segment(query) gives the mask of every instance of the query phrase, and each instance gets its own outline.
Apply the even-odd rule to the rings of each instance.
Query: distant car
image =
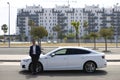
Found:
[[[0,42],[3,42],[1,39]]]
[[[95,68],[103,68],[107,66],[107,62],[105,58],[105,54],[100,52],[95,51],[87,48],[79,47],[61,47],[57,48],[51,51],[44,55],[41,54],[39,60],[39,62],[38,62],[36,71],[39,72],[49,70],[85,70],[83,71],[91,73],[93,72],[97,69]],[[21,61],[21,66],[23,70],[27,70],[32,71],[32,67],[31,58],[29,57],[27,58],[26,58],[22,60]]]

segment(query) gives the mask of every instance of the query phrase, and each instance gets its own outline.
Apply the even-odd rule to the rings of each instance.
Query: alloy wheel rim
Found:
[[[88,62],[85,66],[86,73],[87,72],[94,72],[96,68],[95,64],[92,62]]]

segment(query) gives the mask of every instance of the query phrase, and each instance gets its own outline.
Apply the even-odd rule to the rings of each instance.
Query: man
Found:
[[[32,40],[32,44],[34,45],[30,46],[29,54],[32,60],[32,64],[33,64],[32,68],[33,68],[32,74],[36,74],[36,67],[39,59],[40,53],[41,55],[41,50],[40,46],[36,45],[35,40]]]

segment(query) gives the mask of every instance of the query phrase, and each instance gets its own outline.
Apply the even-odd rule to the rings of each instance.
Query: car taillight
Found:
[[[105,59],[105,56],[102,56],[102,59]]]

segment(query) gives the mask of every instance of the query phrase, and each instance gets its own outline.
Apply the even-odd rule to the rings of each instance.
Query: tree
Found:
[[[110,28],[101,28],[100,33],[100,35],[104,38],[105,42],[105,52],[107,52],[107,40],[109,36],[110,38],[113,34],[113,30]]]
[[[86,21],[84,21],[83,26],[84,27],[86,32],[87,32],[88,24],[88,22]]]
[[[89,42],[90,39],[90,35],[89,34],[85,34],[85,35],[81,37],[84,41],[85,43]]]
[[[68,39],[68,42],[73,42],[73,40],[75,36],[75,34],[73,33],[69,33],[66,35],[66,39]]]
[[[0,38],[1,39],[3,39],[5,37],[1,35]]]
[[[50,34],[49,38],[47,39],[53,40],[53,34]]]
[[[92,32],[89,34],[90,36],[93,40],[94,44],[94,48],[92,49],[96,49],[96,38],[98,37],[98,33],[94,32]]]
[[[57,25],[53,27],[52,30],[56,32],[57,32],[57,39],[59,39],[61,31],[61,29],[59,25]]]
[[[4,24],[1,26],[1,30],[3,30],[4,34],[4,43],[5,41],[5,33],[7,33],[8,28],[6,24]]]
[[[31,28],[35,26],[35,22],[33,20],[29,20],[28,23],[28,24]]]
[[[38,43],[41,47],[41,39],[46,36],[48,36],[48,32],[47,31],[43,26],[38,26],[40,27],[36,27],[32,28],[30,32],[33,38],[38,40]],[[39,44],[39,40],[40,38],[40,42]]]
[[[71,22],[71,25],[75,28],[76,34],[76,41],[78,38],[78,47],[80,45],[79,42],[79,35],[78,37],[79,32],[79,28],[80,22],[73,22],[75,21]]]
[[[110,36],[107,38],[110,39],[111,44],[113,39],[114,39],[114,35]],[[114,26],[111,26],[110,29],[114,32],[115,30]],[[113,33],[113,34],[114,34],[114,33]]]
[[[25,40],[26,36],[25,33],[22,32],[20,36],[21,41],[27,41]]]
[[[75,35],[74,33],[68,33],[70,34],[66,35],[67,39],[72,39],[76,36]]]

